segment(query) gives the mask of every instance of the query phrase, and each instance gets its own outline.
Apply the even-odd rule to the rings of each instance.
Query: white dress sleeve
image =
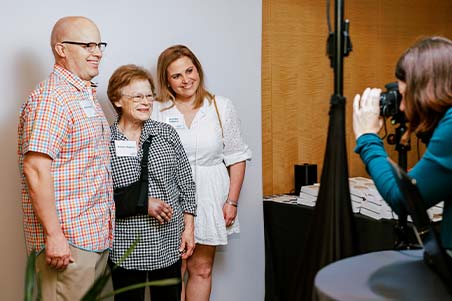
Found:
[[[224,161],[227,166],[243,161],[251,159],[252,154],[247,144],[244,143],[240,126],[240,120],[236,111],[232,103],[229,99],[222,97],[216,96],[216,101],[217,101],[220,113],[220,117],[222,121],[224,140],[224,147],[223,149]]]

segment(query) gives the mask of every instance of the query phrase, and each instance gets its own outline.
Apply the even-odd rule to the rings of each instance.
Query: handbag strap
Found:
[[[142,179],[146,181],[148,180],[148,170],[147,166],[148,164],[149,150],[152,138],[152,136],[149,136],[148,139],[144,142],[142,147],[143,149],[143,156],[140,164],[141,166],[141,170],[140,179]]]
[[[222,123],[219,112],[216,101],[215,96],[213,98],[213,102],[216,112],[218,119],[222,134],[222,138],[224,139],[224,136]]]

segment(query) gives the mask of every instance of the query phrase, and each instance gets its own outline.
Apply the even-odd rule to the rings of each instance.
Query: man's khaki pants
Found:
[[[108,256],[108,250],[100,253],[84,251],[80,249],[70,246],[71,251],[74,262],[69,264],[67,268],[62,271],[58,271],[47,265],[45,258],[45,250],[38,255],[36,262],[36,270],[40,278],[42,301],[77,301],[81,299],[97,278],[103,272],[106,267]]]

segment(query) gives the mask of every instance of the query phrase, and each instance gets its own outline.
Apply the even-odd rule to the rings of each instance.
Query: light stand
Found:
[[[335,32],[329,31],[327,49],[331,64],[334,69],[334,92],[330,99],[328,131],[325,154],[321,175],[319,192],[305,243],[303,254],[296,264],[298,273],[295,281],[301,285],[294,286],[295,292],[293,300],[316,300],[316,295],[313,289],[315,276],[320,269],[330,263],[357,254],[358,247],[356,227],[354,221],[349,186],[346,141],[345,120],[345,108],[346,100],[343,94],[343,58],[352,49],[348,36],[348,21],[344,21],[344,0],[335,0]],[[329,10],[329,0],[327,6]]]

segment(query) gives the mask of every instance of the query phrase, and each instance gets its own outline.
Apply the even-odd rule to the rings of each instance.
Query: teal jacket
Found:
[[[427,146],[426,152],[413,168],[408,172],[409,176],[415,179],[419,190],[428,208],[441,201],[445,201],[444,204],[443,219],[441,223],[441,237],[444,248],[452,249],[452,136],[452,108],[449,108],[435,129]],[[406,212],[403,204],[401,193],[396,184],[387,156],[382,140],[375,134],[364,134],[358,138],[355,152],[359,154],[375,184],[380,194],[396,213]]]

